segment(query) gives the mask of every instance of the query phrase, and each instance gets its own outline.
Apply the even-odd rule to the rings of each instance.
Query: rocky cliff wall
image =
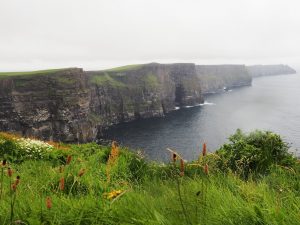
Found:
[[[205,94],[209,93],[213,93],[223,91],[223,87],[229,88],[241,86],[251,85],[252,79],[244,65],[197,65],[196,68],[198,78],[199,78],[202,91]]]
[[[0,76],[0,130],[17,132],[25,136],[31,136],[47,140],[70,142],[82,142],[94,140],[97,136],[101,135],[101,131],[110,125],[142,118],[161,116],[173,110],[176,106],[193,105],[203,102],[200,86],[196,73],[196,68],[194,64],[161,64],[153,63],[150,64],[131,66],[102,71],[85,72],[81,69],[67,69],[44,73],[45,72],[14,76]]]
[[[259,65],[247,66],[247,69],[250,75],[253,77],[267,76],[274,75],[293,74],[294,74],[297,72],[292,68],[287,65],[279,64],[277,65]]]
[[[0,79],[0,130],[5,131],[11,131],[19,133],[25,136],[30,136],[45,139],[69,141],[82,140],[93,135],[94,131],[90,129],[90,123],[86,119],[89,113],[90,93],[86,77],[81,69],[69,69],[56,72],[44,74],[45,73],[30,75],[6,77]]]

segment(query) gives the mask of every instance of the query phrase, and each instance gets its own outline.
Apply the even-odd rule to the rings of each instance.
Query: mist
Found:
[[[162,1],[154,0],[99,0],[74,1],[68,0],[28,0],[24,1],[12,0],[2,0],[0,4],[0,71],[14,71],[53,68],[60,67],[81,67],[87,70],[108,68],[121,65],[154,62],[166,63],[181,62],[193,62],[199,64],[272,64],[282,63],[296,65],[300,60],[300,15],[298,11],[300,4],[297,0],[267,0],[263,1],[255,0],[250,1],[232,0],[223,1],[219,0],[202,1],[196,0],[166,0]]]

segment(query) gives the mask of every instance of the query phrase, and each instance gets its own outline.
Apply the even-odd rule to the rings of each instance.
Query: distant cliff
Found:
[[[30,136],[48,140],[71,142],[84,142],[94,140],[102,135],[103,130],[112,125],[141,118],[158,117],[163,116],[177,107],[197,105],[203,102],[203,94],[222,91],[224,87],[229,88],[247,85],[251,85],[252,78],[249,73],[253,76],[282,74],[296,72],[289,67],[281,65],[269,66],[252,66],[247,68],[243,65],[197,65],[189,63],[165,64],[152,63],[120,67],[108,70],[96,71],[84,71],[79,68],[75,68],[28,72],[0,73],[0,131],[10,131],[19,133],[25,136]]]
[[[251,85],[252,79],[244,65],[197,65],[196,67],[197,75],[200,81],[201,89],[203,93],[213,93],[222,91],[224,87],[231,88],[241,86]]]
[[[153,63],[151,64],[127,66],[104,71],[86,72],[79,68],[56,70],[31,72],[23,73],[0,73],[0,130],[18,132],[22,135],[67,142],[82,142],[94,140],[107,127],[122,122],[143,118],[161,116],[168,112],[174,110],[175,106],[195,105],[203,102],[200,85],[196,73],[196,68],[194,64],[161,64]]]
[[[289,74],[293,74],[297,72],[292,68],[287,65],[280,64],[278,65],[259,65],[247,66],[247,69],[249,73],[252,77],[267,76],[274,75]]]

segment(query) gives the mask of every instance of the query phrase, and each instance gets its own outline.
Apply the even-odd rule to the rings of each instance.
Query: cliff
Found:
[[[91,123],[86,119],[89,113],[90,92],[86,78],[82,69],[74,69],[56,70],[44,72],[44,71],[22,74],[18,74],[0,75],[0,130],[5,131],[13,131],[25,136],[30,136],[45,139],[68,141],[84,140],[88,137],[93,136],[95,131],[91,128]]]
[[[196,67],[197,75],[200,81],[201,89],[204,94],[218,92],[223,91],[224,87],[229,88],[241,86],[251,85],[252,79],[244,65],[197,65]]]
[[[249,73],[252,77],[266,76],[275,75],[290,74],[294,74],[297,72],[292,68],[287,65],[279,64],[277,65],[259,65],[247,66],[247,69]]]
[[[151,64],[127,66],[104,71],[94,71],[86,72],[78,68],[20,73],[0,73],[0,130],[17,132],[25,136],[31,136],[47,140],[70,142],[84,142],[94,140],[107,127],[122,122],[143,118],[161,116],[173,110],[177,106],[194,105],[203,102],[200,86],[196,73],[196,68],[194,64],[163,64],[151,63]]]

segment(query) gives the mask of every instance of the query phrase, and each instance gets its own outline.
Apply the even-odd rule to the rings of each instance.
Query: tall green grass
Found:
[[[265,172],[251,170],[246,179],[238,170],[229,169],[224,172],[219,160],[223,160],[224,155],[211,154],[203,155],[199,149],[200,158],[196,162],[184,162],[184,175],[180,177],[181,167],[179,162],[171,162],[167,164],[163,164],[145,161],[142,157],[123,148],[113,154],[115,159],[112,163],[108,163],[111,152],[111,146],[101,146],[92,143],[80,145],[70,145],[62,147],[55,145],[56,151],[53,156],[34,159],[25,159],[21,162],[17,161],[1,167],[4,171],[3,184],[3,194],[0,200],[0,224],[11,224],[11,210],[10,179],[7,175],[8,166],[13,169],[12,181],[20,174],[21,179],[15,193],[15,201],[13,209],[13,224],[171,224],[198,224],[204,225],[243,224],[247,225],[260,224],[300,224],[300,164],[296,160],[288,166],[272,163]],[[65,178],[64,190],[59,190],[59,181],[61,177]],[[0,136],[0,147],[5,145],[5,138],[11,138],[7,135]],[[52,202],[52,208],[47,208],[46,201],[48,196]],[[113,191],[120,191],[121,194],[108,198]],[[205,173],[204,165],[209,165],[209,174]],[[67,154],[72,156],[70,163],[66,163]],[[78,175],[82,168],[86,170],[82,176]],[[108,183],[107,170],[110,174],[110,179]],[[225,158],[227,163],[233,158]]]

